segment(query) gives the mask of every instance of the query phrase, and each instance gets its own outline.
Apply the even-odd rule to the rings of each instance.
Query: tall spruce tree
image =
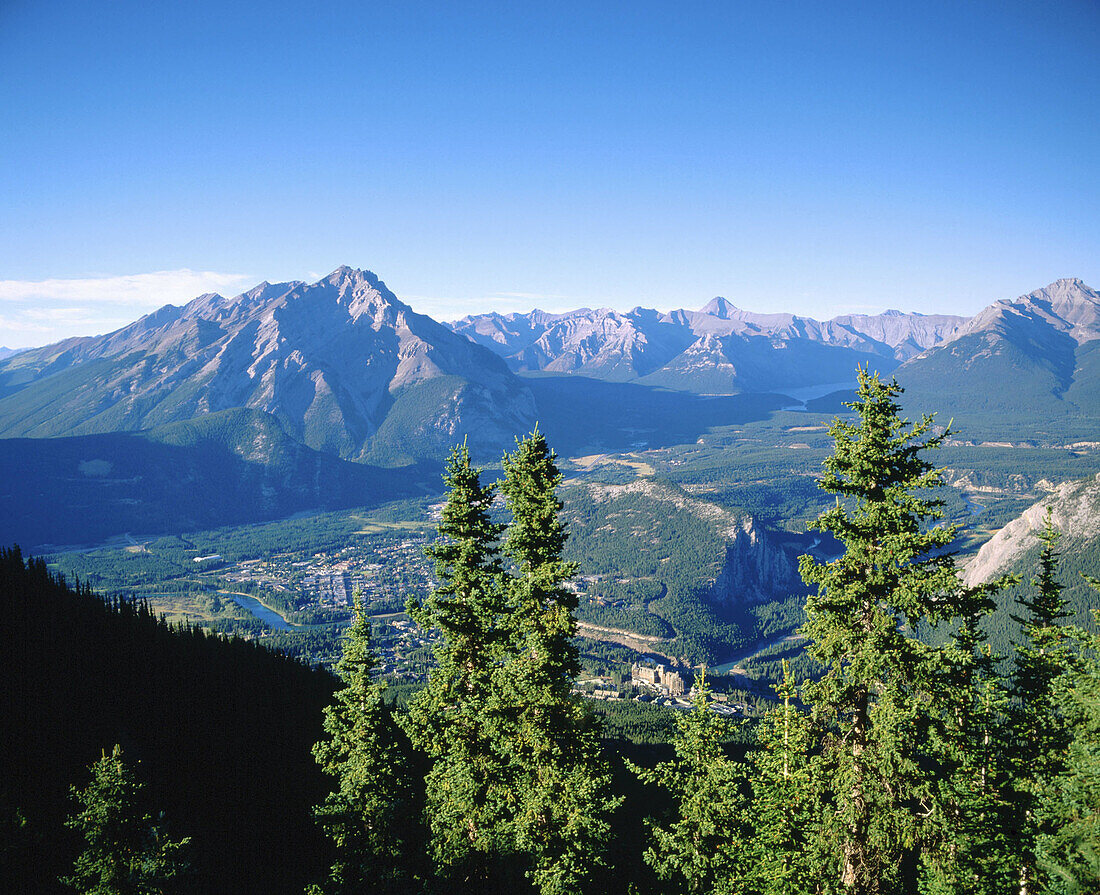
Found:
[[[942,501],[933,496],[941,478],[921,453],[941,445],[948,432],[934,434],[930,415],[913,424],[900,416],[900,386],[860,369],[854,409],[857,421],[835,420],[830,429],[835,451],[826,461],[820,487],[837,496],[836,506],[821,514],[812,527],[834,535],[845,547],[841,557],[823,563],[806,554],[799,562],[803,580],[818,587],[806,603],[808,652],[826,667],[821,680],[803,688],[816,722],[825,729],[816,773],[827,783],[822,842],[832,854],[836,869],[834,887],[860,895],[915,891],[919,854],[936,806],[935,773],[925,761],[930,730],[941,722],[952,701],[948,692],[959,645],[936,646],[915,636],[924,627],[980,615],[992,608],[988,593],[962,589],[953,556],[946,550],[956,535],[955,526],[934,524],[943,516]]]
[[[935,811],[930,813],[924,831],[921,890],[926,895],[950,895],[962,891],[979,895],[997,895],[1010,891],[1017,876],[1011,858],[1015,845],[1012,808],[1013,766],[1005,736],[1006,692],[997,672],[1001,657],[992,653],[980,624],[987,611],[980,604],[983,596],[1013,581],[1005,578],[973,590],[976,611],[960,620],[953,639],[943,653],[940,720],[927,728],[925,764],[932,772]]]
[[[1046,781],[1044,795],[1037,807],[1037,826],[1041,832],[1037,838],[1037,865],[1049,883],[1048,891],[1073,895],[1093,895],[1100,892],[1100,636],[1073,628],[1066,632],[1081,646],[1081,660],[1052,682],[1054,701],[1071,734],[1060,774]],[[1090,586],[1100,593],[1100,580],[1085,576]]]
[[[1050,834],[1054,819],[1041,809],[1049,794],[1050,782],[1065,771],[1067,751],[1073,735],[1055,696],[1055,681],[1077,669],[1074,635],[1064,622],[1071,614],[1057,578],[1059,532],[1053,526],[1052,510],[1048,508],[1039,537],[1042,543],[1038,574],[1031,582],[1032,590],[1019,598],[1020,613],[1011,617],[1020,625],[1021,639],[1015,646],[1015,666],[1010,685],[1013,701],[1010,717],[1010,754],[1013,758],[1014,802],[1014,864],[1021,892],[1041,891],[1049,882],[1038,861],[1039,839]]]
[[[121,748],[117,744],[109,755],[105,753],[91,766],[92,780],[85,789],[71,788],[72,796],[80,809],[67,820],[66,825],[82,834],[87,845],[75,861],[72,874],[61,879],[62,883],[85,895],[162,895],[178,890],[174,887],[188,868],[182,854],[190,839],[172,840],[166,834],[162,819],[154,819],[143,806],[143,787],[123,760]]]
[[[747,757],[747,776],[753,792],[748,812],[748,832],[738,873],[718,889],[724,895],[809,895],[816,892],[821,872],[822,857],[818,831],[816,784],[810,759],[813,740],[810,719],[795,703],[797,694],[788,664],[783,660],[783,680],[775,687],[781,702],[767,712],[756,731],[756,746]]]
[[[724,751],[723,740],[728,735],[729,721],[710,710],[711,693],[703,678],[695,689],[691,711],[678,716],[673,758],[650,769],[627,763],[643,782],[658,785],[673,795],[676,817],[667,827],[649,820],[653,843],[643,855],[660,879],[669,882],[678,893],[716,893],[752,891],[742,886],[752,840],[748,814],[748,782],[743,765],[732,760]]]
[[[357,590],[354,595],[354,622],[345,634],[342,653],[336,670],[344,685],[324,713],[324,729],[328,737],[314,745],[313,754],[324,772],[337,778],[338,786],[313,813],[336,846],[336,859],[324,884],[309,887],[310,895],[348,895],[355,893],[409,893],[415,884],[416,854],[421,846],[416,834],[415,795],[411,786],[410,762],[401,742],[402,737],[383,701],[383,687],[370,677],[377,661],[370,644],[370,620]]]
[[[508,737],[499,744],[506,750],[516,798],[516,850],[529,861],[528,876],[543,895],[578,892],[599,862],[611,829],[610,816],[619,801],[611,796],[611,773],[601,753],[597,724],[570,690],[580,665],[575,644],[577,596],[566,584],[577,568],[561,559],[567,533],[561,517],[562,504],[556,493],[562,479],[553,453],[537,428],[502,459],[505,476],[500,487],[511,515],[503,549],[513,568],[506,579],[507,599],[508,657],[498,668],[498,690],[510,713]]]
[[[485,891],[508,891],[522,885],[522,873],[513,857],[516,794],[511,787],[510,764],[499,745],[510,736],[511,713],[497,688],[499,668],[507,658],[511,632],[507,624],[499,541],[502,527],[490,519],[495,486],[481,484],[479,470],[472,466],[466,444],[453,449],[443,478],[449,491],[438,530],[438,541],[428,549],[440,583],[425,602],[409,601],[408,612],[423,629],[440,635],[434,650],[436,662],[426,686],[416,694],[401,722],[415,747],[427,755],[432,764],[425,780],[426,815],[430,833],[429,851],[442,885]]]

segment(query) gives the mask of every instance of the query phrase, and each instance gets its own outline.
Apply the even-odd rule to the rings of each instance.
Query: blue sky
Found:
[[[3,0],[0,9],[0,346],[43,344],[66,335],[106,332],[165,302],[181,303],[207,289],[233,294],[262,280],[315,279],[343,263],[372,269],[417,310],[445,319],[476,311],[589,306],[699,307],[719,293],[751,311],[788,310],[817,317],[888,308],[964,314],[1070,275],[1100,287],[1100,5],[1092,0],[913,3],[645,3],[190,3]]]

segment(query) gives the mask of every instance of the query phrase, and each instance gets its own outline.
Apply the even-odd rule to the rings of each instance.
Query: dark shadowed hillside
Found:
[[[300,511],[370,505],[420,492],[417,482],[435,481],[436,473],[431,463],[389,469],[349,462],[309,448],[290,437],[272,415],[239,408],[136,433],[116,433],[44,439],[0,439],[0,468],[18,472],[0,481],[0,543],[17,541],[30,547],[46,544],[88,544],[127,533],[142,535],[193,530],[281,518]]]
[[[332,678],[245,641],[224,641],[193,630],[173,630],[134,604],[112,605],[50,576],[42,562],[25,562],[18,550],[0,550],[0,653],[4,657],[0,695],[0,744],[4,757],[0,785],[1,891],[14,893],[61,892],[56,876],[69,870],[80,845],[61,824],[71,809],[67,786],[87,784],[87,766],[119,743],[158,809],[165,810],[173,835],[192,837],[191,858],[195,872],[185,888],[190,892],[300,893],[314,868],[318,845],[308,811],[326,789],[309,751],[320,732],[321,713],[333,690]]]

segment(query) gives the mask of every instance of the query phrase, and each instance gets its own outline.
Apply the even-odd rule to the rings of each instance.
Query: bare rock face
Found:
[[[718,603],[755,604],[775,599],[776,595],[799,588],[800,583],[796,556],[776,543],[752,516],[745,516],[738,527],[729,530],[724,563],[711,591],[711,600]]]
[[[1063,534],[1063,547],[1070,550],[1075,542],[1092,540],[1100,536],[1100,475],[1083,480],[1064,483],[1003,528],[983,545],[965,569],[964,580],[969,587],[991,580],[1011,568],[1015,561],[1037,544],[1037,534],[1043,529],[1047,508],[1051,509],[1053,526]]]
[[[0,368],[0,431],[5,435],[46,436],[141,429],[239,406],[272,414],[297,438],[313,448],[348,458],[360,458],[372,451],[371,441],[398,404],[407,424],[420,428],[422,450],[436,454],[427,442],[469,431],[475,444],[534,424],[533,398],[499,358],[402,303],[370,272],[342,267],[317,283],[262,284],[233,298],[205,294],[181,308],[165,307],[108,336],[67,341],[18,356]],[[446,378],[448,386],[416,398],[422,387]],[[72,387],[56,388],[61,375]]]
[[[742,310],[719,296],[698,311],[682,310],[664,313],[638,307],[624,314],[608,309],[585,309],[553,315],[537,310],[524,314],[469,316],[452,324],[453,329],[504,357],[513,369],[576,373],[619,381],[644,379],[647,383],[697,391],[729,393],[836,382],[839,369],[849,378],[858,359],[873,359],[890,369],[940,341],[967,318],[944,315],[930,316],[889,311],[879,316],[850,315],[823,322],[790,314],[758,314]]]
[[[952,332],[944,344],[976,333],[1050,330],[1067,335],[1077,345],[1100,338],[1100,295],[1078,278],[1058,279],[1046,287],[1011,300],[1000,300],[991,305]]]

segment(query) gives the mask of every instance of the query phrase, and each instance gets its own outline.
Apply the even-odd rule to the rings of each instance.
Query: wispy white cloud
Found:
[[[212,292],[234,295],[254,284],[255,278],[239,274],[182,269],[130,275],[38,280],[0,280],[0,344],[15,347],[46,344],[68,337],[110,332],[165,304],[181,305],[203,293]]]
[[[233,295],[252,285],[252,278],[246,275],[184,269],[130,275],[38,280],[0,280],[0,301],[13,302],[33,302],[54,301],[122,304],[139,307],[154,308],[167,304],[182,304],[204,292],[227,292]]]
[[[100,318],[92,313],[88,308],[78,307],[28,307],[22,311],[24,317],[30,320],[55,323],[57,322],[68,323],[78,322]]]
[[[17,347],[25,347],[31,343],[24,339],[13,339],[12,335],[25,335],[29,338],[33,338],[33,334],[52,332],[52,327],[33,322],[24,317],[14,317],[0,315],[0,333],[4,333],[4,337],[0,337],[0,343],[18,342]]]

